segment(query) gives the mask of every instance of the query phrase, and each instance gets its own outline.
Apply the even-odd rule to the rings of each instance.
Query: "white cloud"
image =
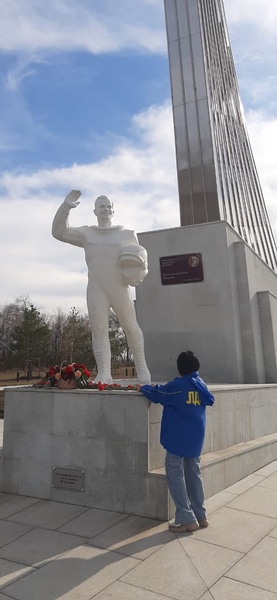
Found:
[[[154,107],[134,117],[133,126],[136,131],[139,142],[134,145],[123,139],[103,161],[84,165],[73,165],[68,168],[41,171],[27,174],[5,173],[0,180],[0,185],[3,191],[1,205],[3,217],[0,224],[0,235],[1,253],[4,258],[1,262],[1,303],[13,301],[16,296],[29,295],[37,306],[51,312],[60,307],[66,311],[72,306],[85,310],[86,271],[82,249],[58,242],[51,237],[52,218],[63,198],[70,189],[81,189],[83,193],[79,207],[71,213],[71,223],[76,226],[96,221],[92,211],[94,199],[101,193],[107,194],[115,202],[115,213],[114,222],[141,231],[170,228],[179,225],[179,213],[171,105]],[[277,119],[269,119],[265,114],[253,111],[246,115],[249,133],[273,228],[277,237],[277,177],[275,165],[275,143],[277,135]]]
[[[102,193],[111,197],[115,204],[115,215],[114,222],[141,231],[178,226],[179,220],[171,106],[153,107],[134,118],[133,126],[140,142],[134,146],[126,140],[121,142],[107,158],[97,163],[78,165],[63,169],[45,170],[33,173],[5,173],[0,179],[0,185],[3,191],[1,205],[2,214],[6,217],[0,222],[0,243],[5,260],[1,265],[1,278],[2,288],[1,303],[13,301],[16,296],[29,295],[34,303],[41,308],[52,311],[59,307],[67,311],[72,306],[85,310],[86,269],[82,250],[56,241],[51,235],[51,226],[54,214],[66,194],[73,188],[82,190],[81,205],[71,215],[71,223],[76,226],[96,221],[92,211],[95,198]]]
[[[277,18],[277,4],[271,0],[244,0],[242,3],[241,0],[225,0],[224,5],[225,3],[227,17],[229,23],[243,23],[254,24],[267,31],[276,34]]]
[[[0,50],[8,52],[23,52],[34,53],[59,50],[71,51],[84,50],[94,53],[118,51],[123,48],[138,48],[153,52],[165,52],[166,48],[163,11],[160,2],[145,0],[139,2],[127,0],[115,0],[102,2],[87,0],[58,0],[47,0],[47,2],[37,2],[37,0],[1,0],[1,11]]]
[[[260,111],[249,111],[246,116],[248,131],[255,160],[269,216],[276,240],[277,240],[277,181],[276,158],[277,121],[277,117],[268,117],[267,113]]]
[[[137,140],[133,143],[125,139],[119,140],[103,160],[89,164],[76,164],[66,168],[47,169],[31,172],[5,172],[0,179],[1,195],[0,245],[2,257],[0,270],[1,286],[1,303],[13,301],[16,296],[29,295],[37,306],[49,311],[60,307],[67,312],[72,305],[85,310],[86,269],[82,250],[56,241],[51,237],[51,225],[54,214],[65,194],[75,187],[82,190],[81,204],[71,215],[72,224],[77,226],[95,220],[92,210],[92,201],[101,193],[109,195],[115,203],[115,222],[142,231],[179,226],[179,213],[171,105],[154,106],[134,117],[132,126]],[[0,51],[18,53],[19,58],[7,81],[10,90],[16,90],[21,80],[31,74],[29,63],[35,64],[50,52],[62,50],[69,51],[83,50],[94,53],[118,51],[129,47],[142,51],[165,53],[166,48],[163,0],[93,0],[65,0],[42,2],[34,0],[1,0]],[[251,85],[252,99],[260,109],[246,112],[247,125],[274,233],[277,238],[277,183],[275,149],[277,133],[277,116],[268,114],[268,109],[272,104],[272,85],[277,79],[263,79],[261,72],[259,82],[250,79],[249,65],[261,63],[261,54],[274,44],[277,19],[277,5],[272,5],[272,0],[225,0],[227,16],[233,30],[238,24],[246,25],[242,45],[237,49],[240,63],[244,60],[246,76],[242,85]],[[24,116],[28,129],[33,132],[32,116],[23,104]],[[18,131],[14,138],[10,135],[1,141],[10,147],[18,144]],[[260,36],[263,40],[263,47],[250,34],[260,25]],[[12,107],[14,120],[19,112],[19,104]],[[267,104],[262,107],[266,92]]]

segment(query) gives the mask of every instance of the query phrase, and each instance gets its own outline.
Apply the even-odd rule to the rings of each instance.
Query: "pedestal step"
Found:
[[[201,463],[201,467],[204,483],[206,499],[232,485],[240,480],[273,461],[277,459],[277,432],[251,441],[242,443],[214,452],[212,452],[202,455]],[[162,468],[151,472],[150,475],[158,477],[165,477],[165,470]]]

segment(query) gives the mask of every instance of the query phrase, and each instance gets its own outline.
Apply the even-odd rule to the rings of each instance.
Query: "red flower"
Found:
[[[62,371],[64,371],[66,373],[74,373],[74,370],[73,365],[68,365],[64,367],[63,366]]]
[[[105,389],[105,386],[100,382],[98,382],[98,388],[101,392],[102,391]]]

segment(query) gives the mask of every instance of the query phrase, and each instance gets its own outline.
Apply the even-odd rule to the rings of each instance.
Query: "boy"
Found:
[[[190,351],[184,351],[177,357],[177,366],[180,376],[164,385],[145,385],[137,384],[137,389],[152,402],[164,405],[161,426],[160,442],[166,450],[165,467],[168,487],[176,507],[175,522],[169,525],[169,530],[179,533],[196,531],[199,527],[208,527],[208,522],[204,505],[204,492],[200,466],[200,457],[204,441],[206,420],[206,405],[212,406],[214,402],[214,397],[209,391],[203,380],[199,377],[198,372],[200,366],[198,358]]]

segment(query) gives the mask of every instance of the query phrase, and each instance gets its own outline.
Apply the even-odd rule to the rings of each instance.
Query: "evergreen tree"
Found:
[[[29,369],[34,362],[43,364],[47,364],[49,359],[50,333],[49,327],[40,313],[34,306],[32,303],[30,306],[26,306],[23,312],[23,316],[21,324],[15,327],[12,338],[12,347],[15,352],[17,367],[25,369],[27,364]]]

